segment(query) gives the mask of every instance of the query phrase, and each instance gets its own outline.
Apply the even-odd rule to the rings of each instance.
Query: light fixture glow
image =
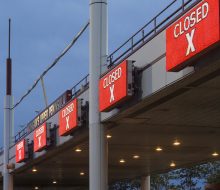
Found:
[[[56,184],[58,182],[54,180],[53,183],[54,184]]]
[[[86,174],[84,172],[80,172],[80,176],[84,176]]]
[[[35,172],[33,173],[37,172],[37,169],[35,168],[33,168],[32,171],[33,172]]]
[[[139,159],[141,157],[138,155],[134,155],[133,158],[135,159]]]
[[[170,165],[170,167],[175,167],[176,166],[175,162],[171,162]]]
[[[179,141],[176,139],[173,143],[174,146],[178,146],[181,145],[180,141]]]
[[[125,163],[125,160],[124,159],[120,159],[119,162],[121,163]]]
[[[36,186],[34,189],[37,190],[40,188]]]
[[[161,152],[163,150],[159,145],[157,148],[156,146],[156,151],[159,152]]]
[[[76,147],[75,152],[81,152],[83,151],[79,148],[77,148]]]
[[[109,134],[105,136],[107,137],[107,139],[113,138],[111,137],[113,136]]]
[[[214,157],[216,157],[220,155],[216,152],[215,152],[211,155]]]

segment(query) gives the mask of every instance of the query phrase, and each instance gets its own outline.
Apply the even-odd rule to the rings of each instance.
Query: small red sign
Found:
[[[108,73],[101,78],[99,82],[99,109],[102,113],[102,111],[107,111],[123,100],[127,97],[128,97],[128,61],[126,60],[120,64]]]
[[[22,140],[18,143],[16,145],[16,163],[18,163],[22,162],[26,159],[25,154],[25,150],[26,152],[25,148],[25,144],[26,142],[24,138],[23,140]]]
[[[220,30],[219,7],[219,0],[204,0],[196,6],[183,16],[166,30],[166,65],[167,71],[178,71],[186,66],[186,61],[195,56],[195,55],[199,55],[202,51],[215,44],[220,41]]]
[[[45,148],[47,145],[47,126],[45,122],[43,125],[42,125],[36,129],[35,128],[34,135],[34,152],[38,152]]]
[[[62,136],[68,135],[72,130],[78,126],[78,103],[77,99],[74,99],[74,100],[67,104],[59,113],[59,135]]]

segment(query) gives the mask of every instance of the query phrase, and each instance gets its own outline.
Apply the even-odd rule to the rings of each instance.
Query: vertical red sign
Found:
[[[62,136],[68,135],[73,129],[77,127],[78,123],[78,103],[77,99],[74,99],[74,100],[67,104],[59,113],[59,135]]]
[[[219,0],[204,0],[197,5],[172,25],[166,30],[166,64],[167,71],[178,71],[186,66],[187,64],[186,62],[191,58],[201,54],[202,51],[215,44],[220,40],[220,33],[219,4]]]
[[[126,60],[124,61],[112,70],[101,78],[99,82],[99,109],[102,113],[102,111],[107,111],[114,106],[123,100],[128,96],[128,61]]]
[[[47,126],[45,122],[44,124],[39,127],[36,130],[35,128],[34,135],[34,152],[36,152],[40,151],[47,146]]]
[[[16,163],[19,163],[24,161],[26,157],[25,156],[25,150],[26,152],[25,148],[25,144],[26,142],[24,138],[23,140],[22,140],[18,143],[16,145]]]

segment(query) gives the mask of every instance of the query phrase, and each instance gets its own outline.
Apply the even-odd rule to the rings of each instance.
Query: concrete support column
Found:
[[[105,127],[101,125],[100,121],[99,102],[99,92],[98,94],[100,76],[104,69],[107,62],[106,57],[107,59],[107,0],[90,0],[90,66],[89,90],[89,151],[89,181],[90,179],[89,188],[91,190],[107,190],[108,178],[108,165],[107,146],[106,131]]]
[[[12,110],[10,109],[12,106],[12,97],[11,95],[7,95],[5,99],[4,117],[4,158],[3,175],[3,190],[13,190],[13,176],[10,174],[8,168],[7,170],[7,166],[9,163],[9,149],[13,133],[13,129],[12,125],[13,119]]]
[[[150,190],[150,176],[144,176],[146,177],[142,177],[141,182],[141,190]]]
[[[9,32],[8,45],[9,43],[8,52],[8,58],[6,62],[6,92],[4,108],[4,155],[3,162],[4,160],[3,171],[3,190],[13,190],[13,178],[12,174],[9,173],[8,165],[9,163],[9,150],[11,143],[12,145],[14,128],[13,121],[13,112],[12,107],[13,103],[12,88],[12,61],[10,57],[10,53],[11,35],[11,19],[9,19]]]

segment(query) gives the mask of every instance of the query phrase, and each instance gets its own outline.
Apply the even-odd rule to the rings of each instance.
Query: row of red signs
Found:
[[[207,0],[201,2],[168,28],[166,32],[166,40],[167,50],[166,55],[167,71],[178,71],[183,68],[188,60],[200,54],[209,47],[219,42],[220,38],[219,0]],[[132,95],[132,64],[130,61],[125,60],[101,78],[99,82],[99,108],[100,112],[111,110],[124,101]],[[59,135],[62,136],[68,135],[72,130],[78,126],[78,103],[77,99],[75,99],[68,103],[59,113]],[[48,133],[48,129],[45,123],[34,131],[34,152],[40,151],[47,147]],[[27,141],[23,140],[16,145],[16,162],[22,162],[25,158],[25,145]]]
[[[132,75],[132,61],[124,61],[109,72],[100,79],[99,86],[99,102],[100,108],[99,106],[100,111],[108,111],[124,101],[128,98],[132,96],[132,81],[133,83]],[[65,136],[72,132],[78,125],[78,114],[81,108],[78,110],[78,100],[74,99],[67,104],[59,113],[59,136]],[[38,152],[43,150],[48,146],[49,132],[46,122],[39,127],[35,129],[34,134],[34,152]],[[22,139],[16,146],[16,163],[23,162],[26,158],[26,141]]]
[[[203,0],[197,5],[179,19],[166,30],[166,65],[167,71],[179,71],[185,67],[191,65],[195,63],[195,60],[192,64],[192,62],[195,58],[199,56],[219,43],[220,39],[220,23],[219,0]]]
[[[59,113],[59,135],[61,136],[65,136],[67,135],[75,129],[78,125],[78,103],[77,99],[74,99],[65,106]],[[43,150],[44,149],[48,146],[49,134],[49,127],[47,127],[47,123],[45,122],[39,127],[35,129],[34,134],[33,140],[34,144],[34,152],[38,152]],[[16,162],[19,163],[24,161],[27,157],[27,143],[25,139],[24,139],[17,143],[16,146]]]
[[[219,0],[204,0],[198,4],[179,19],[166,30],[166,57],[167,71],[178,71],[186,66],[188,61],[195,57],[200,55],[206,50],[212,47],[220,41],[220,21]],[[99,82],[99,111],[108,111],[116,106],[127,98],[129,97],[129,90],[128,86],[132,84],[129,80],[131,75],[129,67],[129,61],[125,60],[101,78]]]

